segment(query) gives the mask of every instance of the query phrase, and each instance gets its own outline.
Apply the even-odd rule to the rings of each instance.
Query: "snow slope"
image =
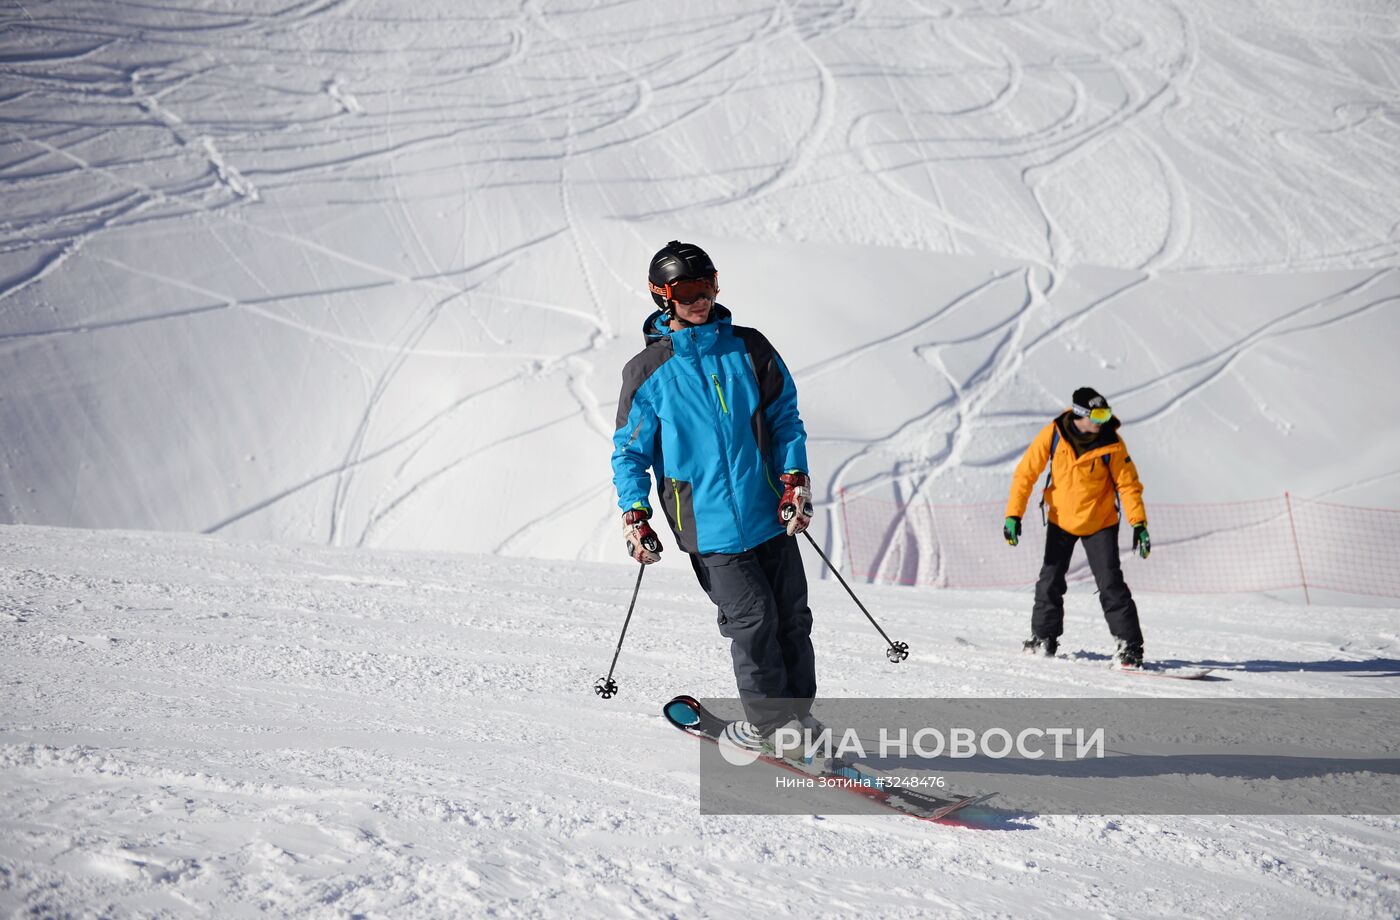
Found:
[[[625,566],[230,542],[222,538],[0,526],[0,646],[5,649],[0,715],[0,913],[42,916],[696,916],[1255,917],[1394,917],[1400,908],[1396,817],[1056,817],[988,811],[979,830],[932,826],[900,817],[708,817],[697,814],[697,746],[662,722],[658,707],[673,691],[731,694],[728,655],[689,573],[649,569],[617,673],[622,695],[605,703],[590,688],[610,659],[633,582]],[[893,635],[911,643],[911,660],[895,668],[883,660],[878,638],[833,582],[813,589],[822,694],[829,696],[1393,696],[1400,669],[1396,609],[1305,608],[1252,600],[1147,600],[1143,610],[1149,644],[1182,659],[1221,661],[1227,682],[1200,684],[1127,678],[1092,666],[1041,664],[1011,653],[1025,626],[1024,596],[868,587],[862,595]],[[1092,594],[1071,594],[1067,643],[1095,652],[1108,644]]]
[[[819,498],[842,486],[902,498],[982,501],[1002,496],[1015,454],[1079,384],[1110,393],[1154,501],[1209,501],[1295,494],[1400,507],[1400,436],[1380,421],[1400,416],[1400,380],[1390,353],[1400,327],[1400,183],[1395,174],[1400,20],[1390,2],[1227,4],[1196,2],[757,2],[580,4],[250,0],[236,5],[27,0],[0,8],[0,362],[0,521],[182,531],[338,544],[594,559],[614,556],[616,519],[607,460],[619,374],[649,305],[641,279],[650,254],[672,236],[702,241],[720,264],[725,303],[776,341],[800,383]]]

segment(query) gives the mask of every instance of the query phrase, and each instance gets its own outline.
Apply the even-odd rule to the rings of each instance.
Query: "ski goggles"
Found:
[[[648,281],[650,291],[660,296],[668,302],[672,301],[682,304],[690,304],[703,298],[713,300],[718,293],[717,274],[704,278],[679,280],[660,287]]]
[[[1105,407],[1086,408],[1073,404],[1072,409],[1077,416],[1088,418],[1091,422],[1102,425],[1110,420],[1113,416],[1111,408]]]

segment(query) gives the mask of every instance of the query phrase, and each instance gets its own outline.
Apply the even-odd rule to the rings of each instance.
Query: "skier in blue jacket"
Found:
[[[757,329],[733,325],[730,310],[717,303],[717,271],[709,256],[695,244],[671,241],[652,258],[648,284],[657,308],[642,325],[646,347],[624,366],[612,462],[629,554],[644,565],[659,561],[661,545],[650,525],[652,476],[655,472],[660,503],[679,547],[688,553],[699,582],[718,608],[718,629],[731,643],[734,672],[748,721],[730,726],[738,742],[757,747],[777,729],[795,722],[808,729],[821,729],[809,712],[816,688],[806,579],[795,535],[808,528],[812,512],[803,423],[798,412],[795,383],[775,349]]]

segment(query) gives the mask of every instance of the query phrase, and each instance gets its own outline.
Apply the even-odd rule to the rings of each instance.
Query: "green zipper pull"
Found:
[[[728,414],[728,411],[721,386],[716,375],[711,373],[712,382],[713,381],[720,400],[722,409],[724,414]]]
[[[672,478],[673,490],[675,505],[675,518],[677,531],[683,531],[683,523],[681,515],[681,507],[678,484],[676,479]]]

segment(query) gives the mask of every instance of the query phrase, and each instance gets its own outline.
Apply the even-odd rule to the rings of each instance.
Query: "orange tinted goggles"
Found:
[[[679,280],[661,287],[649,283],[650,289],[668,301],[674,301],[683,304],[689,304],[703,298],[714,299],[717,294],[717,275],[708,278]]]

